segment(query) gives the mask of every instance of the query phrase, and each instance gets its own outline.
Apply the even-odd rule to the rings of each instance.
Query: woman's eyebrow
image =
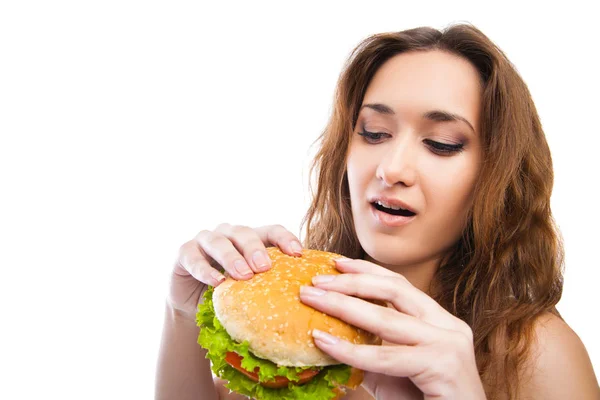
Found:
[[[460,115],[453,113],[441,110],[433,110],[425,112],[422,116],[422,118],[432,121],[437,122],[456,122],[461,121],[467,124],[471,130],[475,133],[475,130],[470,122],[465,118]],[[393,109],[388,106],[384,104],[378,103],[371,103],[367,104],[362,104],[360,111],[364,108],[374,109],[373,110],[381,114],[388,115],[394,115],[396,114]]]
[[[433,110],[427,112],[422,115],[422,118],[438,122],[452,122],[461,121],[468,125],[471,130],[475,133],[475,130],[470,122],[465,118],[457,114],[445,111],[439,110]]]
[[[371,104],[363,104],[360,109],[359,111],[363,109],[364,108],[369,108],[374,110],[379,113],[387,115],[395,115],[395,112],[388,106],[384,104],[378,103],[373,103]]]

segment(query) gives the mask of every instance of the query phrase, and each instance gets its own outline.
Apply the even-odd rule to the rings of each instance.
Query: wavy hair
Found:
[[[483,87],[481,125],[483,160],[466,226],[460,238],[440,263],[432,282],[431,292],[434,299],[452,314],[468,323],[473,331],[477,365],[489,399],[502,397],[517,398],[520,379],[526,371],[525,362],[534,339],[534,323],[537,317],[548,311],[560,317],[555,307],[562,295],[564,254],[561,236],[551,214],[550,201],[553,184],[553,174],[551,154],[530,92],[514,66],[497,46],[472,24],[451,25],[442,31],[427,27],[372,35],[364,40],[350,53],[337,83],[331,117],[318,139],[320,146],[310,166],[310,177],[316,176],[317,191],[309,181],[312,202],[301,223],[301,230],[306,227],[304,246],[338,253],[353,258],[364,258],[365,254],[356,235],[352,217],[346,167],[346,159],[349,143],[368,84],[380,66],[393,56],[406,52],[437,50],[449,52],[470,61],[478,70]]]

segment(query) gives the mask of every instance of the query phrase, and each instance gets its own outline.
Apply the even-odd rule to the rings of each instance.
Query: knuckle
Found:
[[[473,343],[472,332],[470,336],[464,332],[460,331],[456,331],[452,333],[452,346],[457,350],[456,354],[459,354],[465,356],[471,353],[473,349]]]
[[[459,325],[460,331],[463,335],[469,344],[470,345],[472,344],[473,340],[474,337],[472,328],[464,321],[460,320]]]
[[[206,273],[204,265],[199,259],[189,259],[185,264],[185,269],[196,274],[201,275],[199,276],[204,277],[205,272]]]
[[[182,266],[188,262],[188,260],[198,255],[198,251],[194,242],[193,241],[189,241],[181,245],[177,254],[177,263]]]
[[[213,232],[209,235],[207,235],[203,241],[203,245],[204,244],[211,247],[215,247],[227,241],[227,239],[222,235],[218,233],[214,232]]]
[[[184,254],[185,254],[189,252],[190,247],[192,243],[192,241],[187,241],[180,246],[178,250],[178,255],[180,259]]]
[[[223,254],[222,259],[222,261],[227,265],[231,265],[229,266],[233,267],[235,262],[239,260],[240,260],[240,254],[236,251],[231,250],[233,251],[227,251]]]
[[[279,239],[285,239],[289,240],[292,239],[296,239],[295,235],[294,235],[282,225],[278,224],[272,226],[272,231],[274,236]]]
[[[215,231],[222,232],[227,232],[232,228],[231,224],[227,223],[220,223],[215,229]]]
[[[387,308],[382,307],[378,307],[374,312],[378,314],[376,319],[382,321],[396,321],[398,316],[397,311]],[[403,329],[404,324],[400,323],[388,323],[383,325],[381,329],[381,336],[391,337],[392,336],[396,336],[398,332]]]
[[[377,349],[377,359],[381,370],[389,371],[394,369],[394,366],[397,364],[398,360],[397,356],[391,350],[389,346],[379,346]]]
[[[402,294],[399,290],[395,290],[395,288],[388,287],[386,286],[385,288],[381,288],[384,295],[385,296],[390,299],[390,301],[394,304],[402,304],[404,299]]]
[[[201,263],[197,264],[193,264],[187,267],[188,273],[201,283],[207,284],[211,284],[214,280],[210,273],[212,269],[207,267]]]
[[[274,229],[272,230],[274,230],[282,232],[288,232],[286,228],[283,225],[279,224],[275,224],[270,226]]]
[[[287,231],[282,225],[276,224],[274,225],[269,225],[265,227],[266,236],[268,241],[274,244],[282,245],[282,241],[286,236]]]
[[[421,313],[422,318],[429,321],[434,319],[434,316],[445,311],[442,308],[438,303],[434,302],[425,302],[422,307]]]
[[[246,226],[240,225],[234,225],[236,226],[232,226],[230,230],[230,234],[233,236],[247,236],[249,233],[254,232],[252,229]]]
[[[195,240],[199,242],[205,240],[205,238],[211,235],[212,235],[212,231],[206,230],[202,230],[196,234],[195,239]]]
[[[236,245],[250,258],[256,251],[260,250],[264,251],[265,247],[260,237],[257,232],[253,229],[249,227],[245,226],[235,226],[232,240],[235,240]]]

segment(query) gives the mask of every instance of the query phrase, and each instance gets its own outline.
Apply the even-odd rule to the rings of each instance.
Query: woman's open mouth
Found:
[[[399,209],[388,208],[381,205],[376,202],[372,203],[371,203],[373,207],[382,212],[393,215],[400,216],[410,217],[416,215],[414,212],[407,210],[401,208]]]
[[[371,209],[376,222],[379,224],[389,227],[398,227],[406,224],[410,222],[416,218],[416,213],[408,210],[402,209],[396,209],[388,208],[379,204],[375,203],[371,203]]]

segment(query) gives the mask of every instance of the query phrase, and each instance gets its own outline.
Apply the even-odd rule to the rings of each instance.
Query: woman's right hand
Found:
[[[192,239],[181,246],[172,272],[169,296],[169,302],[176,313],[195,320],[197,306],[207,285],[216,286],[225,279],[223,271],[233,278],[239,280],[248,280],[256,273],[264,272],[272,266],[266,251],[267,246],[277,246],[282,252],[292,256],[300,256],[302,249],[301,243],[296,236],[280,225],[269,225],[254,229],[244,226],[233,226],[229,224],[221,224],[214,231],[204,230],[200,232]]]

